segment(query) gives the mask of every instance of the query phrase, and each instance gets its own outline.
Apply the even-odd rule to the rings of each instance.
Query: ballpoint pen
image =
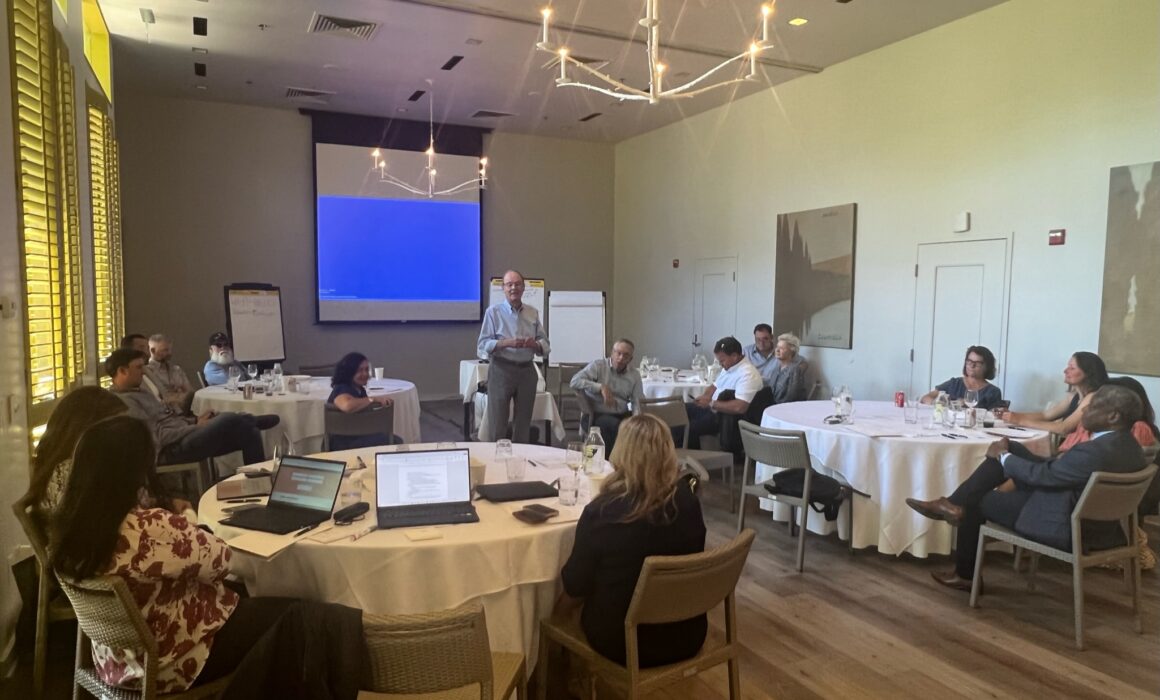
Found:
[[[377,529],[377,525],[373,525],[367,527],[351,536],[351,541],[356,541],[369,534]]]
[[[236,499],[228,499],[224,502],[229,503],[251,503],[258,502],[262,499],[258,498],[240,498]]]
[[[316,523],[305,527],[298,531],[293,537],[299,537],[316,528],[318,524]]]
[[[356,456],[356,461],[357,465],[356,469],[366,469],[367,465],[361,457],[362,456]]]

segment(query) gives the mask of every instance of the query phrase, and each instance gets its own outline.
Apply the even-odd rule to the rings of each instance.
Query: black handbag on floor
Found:
[[[848,497],[847,489],[837,480],[814,471],[811,477],[811,489],[810,506],[816,511],[823,514],[827,521],[837,521],[841,503]],[[805,469],[790,469],[778,473],[762,485],[771,494],[801,498],[804,489]]]

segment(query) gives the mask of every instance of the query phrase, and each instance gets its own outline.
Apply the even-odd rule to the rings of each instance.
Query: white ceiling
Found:
[[[293,109],[301,107],[427,121],[427,97],[411,103],[406,98],[433,80],[436,121],[489,127],[506,131],[615,143],[773,85],[811,73],[772,65],[761,66],[759,83],[728,87],[695,98],[652,105],[617,100],[577,88],[556,88],[556,71],[540,67],[553,57],[535,50],[542,0],[99,0],[111,32],[115,35],[116,90]],[[768,58],[818,70],[995,5],[1004,0],[779,0],[771,31],[776,46]],[[557,39],[575,54],[609,59],[608,72],[642,87],[646,77],[644,44],[567,32],[570,24],[629,37],[643,13],[644,0],[559,0],[553,2]],[[759,2],[752,0],[659,0],[661,45],[705,49],[729,55],[743,51],[759,28]],[[381,24],[370,41],[306,32],[314,12]],[[697,76],[723,59],[686,50],[661,48],[674,81],[687,73]],[[285,97],[288,86],[334,92],[323,105]],[[194,16],[208,18],[208,36],[193,35]],[[506,118],[471,118],[478,109],[514,113]],[[147,26],[141,19],[140,9],[152,9],[157,22]],[[454,54],[464,58],[452,71],[439,69]],[[195,77],[194,61],[206,63],[207,77]],[[798,16],[810,20],[804,27],[791,27],[786,22]],[[577,120],[596,111],[602,115],[584,123]],[[529,23],[498,18],[492,15],[526,19]]]

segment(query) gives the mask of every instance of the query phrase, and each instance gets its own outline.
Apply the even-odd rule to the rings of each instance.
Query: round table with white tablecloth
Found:
[[[564,507],[554,497],[537,501],[560,510],[560,515],[539,526],[517,521],[510,513],[528,502],[497,504],[476,500],[479,523],[434,526],[438,538],[414,541],[408,538],[408,528],[375,531],[354,542],[347,538],[323,544],[304,536],[269,560],[235,550],[230,568],[243,579],[252,595],[301,597],[344,604],[379,614],[423,613],[454,607],[479,597],[487,614],[489,634],[493,650],[522,651],[534,661],[538,622],[549,615],[561,588],[558,575],[572,548],[576,523],[583,506]],[[566,472],[563,450],[536,445],[515,445],[515,454],[535,461],[527,467],[526,479],[551,482]],[[396,449],[390,447],[343,451],[320,456],[354,464],[358,455],[370,466],[363,478],[363,498],[373,506],[366,522],[375,523],[374,453]],[[227,541],[245,532],[216,524],[224,515],[212,488],[200,499],[199,518]],[[494,460],[495,443],[458,443],[486,465],[485,483],[506,483],[505,467]],[[362,524],[356,523],[348,529],[356,532]],[[410,449],[435,448],[413,445]]]
[[[273,447],[285,434],[299,454],[316,452],[321,448],[325,427],[324,408],[331,391],[329,378],[316,378],[303,379],[309,390],[305,393],[291,392],[269,396],[260,394],[249,400],[245,399],[241,391],[232,392],[225,386],[213,386],[200,389],[195,393],[192,404],[193,413],[200,414],[208,410],[219,412],[246,412],[257,415],[269,413],[280,417],[280,425],[263,432],[263,438],[267,455],[271,455]],[[392,398],[394,405],[394,433],[408,443],[419,442],[421,438],[419,418],[420,408],[417,388],[411,381],[388,379],[370,379],[366,388],[370,397],[386,395]]]
[[[953,543],[953,530],[948,524],[925,518],[905,505],[905,498],[931,499],[948,495],[983,461],[988,446],[1005,433],[1039,455],[1050,452],[1047,432],[1024,429],[964,429],[928,428],[929,411],[920,412],[919,424],[905,424],[901,409],[890,402],[857,401],[853,425],[828,425],[823,420],[835,411],[830,401],[781,403],[767,408],[763,415],[763,427],[804,431],[810,452],[827,470],[840,474],[853,488],[870,497],[854,494],[854,546],[860,547],[874,546],[887,555],[907,552],[923,558],[932,553],[950,553]],[[809,521],[810,531],[829,532],[835,527],[811,510]],[[767,479],[775,471],[759,464],[758,480]],[[788,508],[774,508],[775,517]],[[845,524],[844,514],[837,522]]]
[[[678,373],[675,378],[656,377],[642,379],[642,386],[644,397],[650,399],[680,397],[687,401],[691,401],[704,392],[709,385],[707,381],[700,379],[689,372]]]

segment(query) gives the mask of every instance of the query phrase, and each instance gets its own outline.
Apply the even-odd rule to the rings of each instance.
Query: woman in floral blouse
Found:
[[[230,550],[222,540],[188,522],[184,516],[159,508],[143,508],[137,494],[148,482],[155,458],[153,441],[146,424],[128,416],[116,416],[97,423],[82,436],[76,448],[69,484],[54,518],[50,541],[53,567],[57,573],[78,580],[111,573],[124,578],[159,646],[157,689],[159,693],[177,692],[210,680],[199,675],[212,660],[216,639],[225,632],[227,622],[239,607],[239,596],[223,584],[229,570]],[[145,671],[136,649],[115,649],[93,644],[93,656],[97,672],[106,684],[138,688]],[[275,599],[283,612],[293,599]],[[233,669],[232,665],[216,675],[220,677]]]
[[[141,505],[139,494],[154,472],[155,448],[147,425],[125,414],[97,422],[81,436],[74,453],[71,476],[50,528],[51,563],[57,574],[78,580],[109,574],[123,577],[158,645],[157,693],[177,692],[222,678],[244,665],[237,675],[257,686],[244,692],[245,697],[353,698],[357,693],[365,651],[361,627],[361,611],[326,604],[271,597],[243,598],[224,584],[232,554],[226,542],[189,522],[182,514]],[[145,672],[139,650],[110,648],[93,643],[95,670],[106,684],[139,689]],[[289,633],[305,626],[303,619],[329,621],[340,608],[358,621],[354,646],[344,649],[356,664],[335,670],[319,650],[334,649],[346,638],[327,637],[327,629],[311,629],[311,641]],[[255,661],[251,650],[274,646],[278,652]],[[290,689],[276,687],[278,677],[285,677]]]

